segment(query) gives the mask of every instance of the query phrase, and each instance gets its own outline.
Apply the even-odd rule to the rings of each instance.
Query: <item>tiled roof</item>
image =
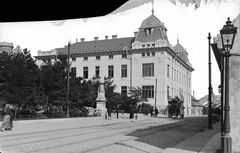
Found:
[[[187,52],[182,45],[178,42],[177,43],[173,48],[173,49],[176,53],[181,52],[187,53]]]
[[[192,67],[191,62],[190,64],[187,54],[188,56],[188,52],[187,52],[185,48],[184,50],[184,48],[178,41],[177,43],[173,48],[173,49],[177,54],[178,52],[178,56],[186,63],[191,67]]]
[[[165,28],[166,29],[163,24],[156,16],[152,14],[153,15],[151,15],[144,20],[142,22],[140,28],[149,28],[161,26]]]
[[[130,48],[131,48],[131,44],[132,44],[135,38],[136,37],[129,37],[125,38],[117,38],[111,39],[99,40],[91,41],[77,42],[73,44],[71,44],[70,49],[71,54],[74,53],[85,53],[99,51],[117,50],[121,50],[127,47]],[[67,46],[63,48],[56,48],[58,54],[63,53],[67,53]]]
[[[140,30],[137,36],[136,41],[143,42],[154,42],[160,39],[163,39],[161,33],[160,29],[159,28],[155,28],[153,32],[153,34],[146,35],[144,31],[145,30]]]

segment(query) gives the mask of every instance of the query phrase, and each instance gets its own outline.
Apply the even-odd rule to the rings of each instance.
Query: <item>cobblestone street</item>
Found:
[[[41,121],[31,124],[26,122],[25,124],[16,122],[13,131],[5,132],[1,132],[1,151],[4,153],[29,153],[33,152],[40,153],[93,153],[97,152],[102,153],[111,152],[138,153],[143,153],[164,152],[164,149],[172,147],[200,132],[204,131],[207,126],[207,117],[187,117],[183,119],[171,119],[164,117],[153,118],[146,116],[140,116],[138,120],[131,120],[122,117],[121,119],[112,118],[112,120],[106,120],[99,118],[91,118],[84,120],[70,119],[65,121],[51,122],[45,122]],[[197,150],[201,149],[206,143],[206,141],[202,141]]]

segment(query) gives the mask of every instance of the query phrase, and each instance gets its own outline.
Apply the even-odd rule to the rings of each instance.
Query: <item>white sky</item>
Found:
[[[211,36],[215,37],[226,22],[229,16],[232,21],[240,12],[240,0],[221,0],[220,5],[218,0],[213,0],[206,3],[202,0],[198,9],[194,10],[194,6],[190,4],[191,5],[186,6],[180,3],[176,0],[177,5],[176,6],[168,0],[154,0],[154,14],[165,24],[170,44],[175,45],[177,41],[177,33],[179,33],[180,44],[187,49],[190,61],[195,70],[192,74],[192,90],[195,91],[195,97],[200,98],[208,94],[208,32],[211,32]],[[67,45],[68,41],[75,42],[77,38],[79,40],[84,37],[86,41],[92,40],[97,36],[101,39],[105,39],[105,35],[111,36],[117,34],[118,38],[125,37],[132,37],[135,31],[137,31],[144,19],[151,15],[152,4],[148,3],[121,13],[115,14],[110,14],[105,16],[85,19],[65,20],[61,26],[57,26],[48,21],[44,22],[28,22],[6,23],[0,23],[0,42],[4,41],[13,43],[15,48],[18,44],[22,48],[28,48],[31,52],[33,56],[36,56],[38,50],[46,51]],[[218,86],[220,83],[220,75],[213,52],[212,54],[212,80],[213,90],[215,94],[218,94]]]

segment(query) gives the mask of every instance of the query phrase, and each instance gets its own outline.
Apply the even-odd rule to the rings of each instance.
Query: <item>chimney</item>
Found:
[[[134,37],[137,37],[138,31],[137,31],[135,32],[134,33]]]
[[[76,42],[78,42],[78,39],[76,39]]]
[[[81,38],[81,42],[84,42],[85,40],[85,38]]]
[[[195,91],[193,91],[193,98],[195,98]]]
[[[105,36],[105,40],[109,39],[108,38],[108,36]]]
[[[117,37],[117,35],[112,35],[112,39],[116,39]]]
[[[94,37],[95,42],[97,40],[98,40],[99,37]]]

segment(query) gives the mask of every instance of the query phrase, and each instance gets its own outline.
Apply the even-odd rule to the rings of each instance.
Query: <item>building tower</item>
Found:
[[[169,46],[169,43],[167,35],[167,29],[164,25],[154,14],[154,10],[152,8],[152,14],[144,20],[143,20],[139,29],[139,31],[133,44],[132,45],[132,49],[148,48],[153,47],[164,47]]]
[[[0,53],[3,52],[12,52],[13,48],[13,43],[4,42],[0,42]]]

